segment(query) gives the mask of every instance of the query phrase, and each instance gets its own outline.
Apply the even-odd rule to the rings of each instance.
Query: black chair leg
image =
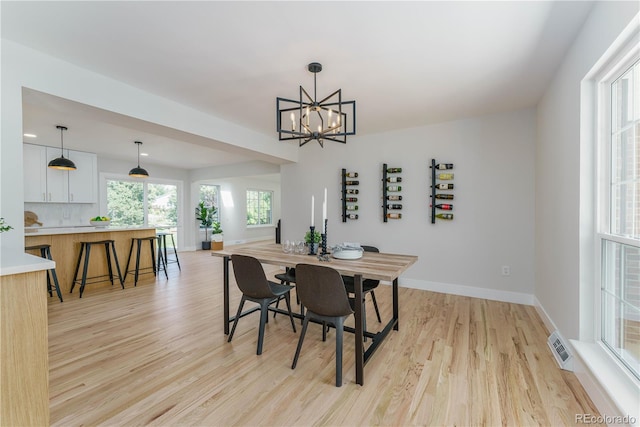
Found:
[[[371,296],[374,307],[377,317],[379,323],[381,323],[381,318],[375,295],[374,291],[373,290],[369,293],[371,293]]]
[[[342,383],[342,369],[343,347],[343,334],[344,318],[337,318],[335,323],[336,331],[336,387],[341,387]]]
[[[261,356],[262,352],[265,326],[268,320],[268,309],[269,301],[263,301],[260,303],[261,309],[261,313],[259,329],[258,341],[257,346],[257,350],[256,354]]]
[[[292,326],[294,332],[295,334],[296,330],[294,320],[292,314],[291,306],[290,301],[290,294],[288,293],[286,294],[285,295],[285,300],[287,307],[289,311],[289,315]]]
[[[303,322],[303,326],[294,357],[292,365],[292,369],[295,369],[297,363],[304,339],[309,321],[307,317],[305,317]]]
[[[242,313],[243,306],[245,302],[245,297],[243,296],[239,305],[234,321],[234,323],[228,337],[228,342],[231,342],[233,336],[239,319]]]

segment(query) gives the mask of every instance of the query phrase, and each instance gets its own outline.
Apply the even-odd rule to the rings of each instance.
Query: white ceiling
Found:
[[[322,62],[323,70],[318,76],[318,98],[342,87],[344,98],[357,101],[357,134],[361,135],[533,106],[537,103],[591,9],[593,2],[512,1],[348,2],[307,1],[293,2],[206,1],[190,2],[92,2],[19,2],[1,1],[2,37],[47,53],[77,65],[263,133],[277,138],[275,131],[275,97],[296,98],[299,84],[312,91],[314,77],[305,68],[310,61]],[[42,135],[35,143],[58,145],[59,133],[54,124],[66,124],[65,145],[115,158],[118,151],[130,160],[136,138],[146,143],[141,150],[151,152],[146,162],[177,165],[188,169],[249,160],[247,153],[219,153],[201,138],[31,91],[25,98],[24,130]],[[175,150],[183,144],[189,144],[189,150]]]

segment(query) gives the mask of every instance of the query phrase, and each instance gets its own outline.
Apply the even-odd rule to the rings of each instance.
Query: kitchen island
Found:
[[[89,241],[114,240],[117,255],[123,278],[131,244],[132,238],[151,237],[156,235],[156,229],[152,227],[139,227],[111,226],[105,227],[80,226],[76,227],[54,228],[37,228],[31,227],[25,228],[25,247],[46,244],[50,244],[52,257],[56,264],[56,271],[59,281],[61,291],[64,297],[69,293],[74,279],[73,277],[78,259],[81,241]],[[91,253],[89,268],[89,277],[109,274],[107,267],[103,246],[96,246]],[[149,245],[145,242],[142,246],[140,257],[140,268],[151,268],[152,264]],[[105,281],[86,285],[85,294],[93,288],[110,287],[111,283],[105,277]],[[129,270],[134,269],[136,252],[134,248]],[[126,284],[133,284],[133,275],[128,275]],[[140,277],[139,283],[147,278],[153,275],[144,275]],[[76,286],[73,293],[78,294],[80,288]],[[34,255],[39,255],[39,251],[28,251]],[[120,288],[119,283],[114,276],[114,283]],[[115,263],[112,259],[116,276]]]

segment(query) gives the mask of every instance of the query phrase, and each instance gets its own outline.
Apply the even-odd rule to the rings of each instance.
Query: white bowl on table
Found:
[[[97,227],[105,227],[109,226],[111,221],[94,221],[92,220],[91,219],[90,224]]]
[[[358,259],[362,258],[363,254],[363,250],[361,247],[357,247],[343,246],[339,245],[332,248],[332,256],[337,259],[350,260]]]

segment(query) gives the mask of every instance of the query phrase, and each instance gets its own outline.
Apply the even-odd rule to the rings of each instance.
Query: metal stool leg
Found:
[[[129,268],[132,254],[134,244],[134,240],[132,239],[128,258],[125,270],[123,281],[126,281],[127,276],[129,272]]]
[[[51,274],[58,298],[59,298],[61,303],[63,300],[61,293],[56,271],[55,268],[48,270],[48,281],[49,279],[49,274]],[[50,253],[50,248],[46,248],[46,258],[50,260],[52,260],[51,251]]]
[[[113,273],[111,261],[110,251],[109,242],[104,242],[106,257],[109,276],[110,281],[112,286],[114,285],[113,277]]]
[[[180,271],[181,271],[181,267],[180,265],[176,247],[174,238],[173,234],[170,234],[175,257],[176,257],[176,262],[178,266]],[[166,255],[166,245],[165,247],[165,257]]]
[[[77,277],[82,259],[83,254],[85,246],[82,242],[81,244],[80,251],[79,255],[74,274],[74,278],[70,289],[70,293],[72,293],[74,288],[77,281]]]
[[[81,285],[80,290],[80,298],[83,298],[82,297],[86,283],[90,253],[91,246],[90,244],[86,244],[85,257],[84,262],[84,266]]]
[[[120,282],[122,289],[124,289],[124,281],[122,277],[121,271],[115,247],[115,243],[112,241],[111,243],[110,241],[112,252],[113,250],[113,255],[115,262],[118,275],[118,278]]]

